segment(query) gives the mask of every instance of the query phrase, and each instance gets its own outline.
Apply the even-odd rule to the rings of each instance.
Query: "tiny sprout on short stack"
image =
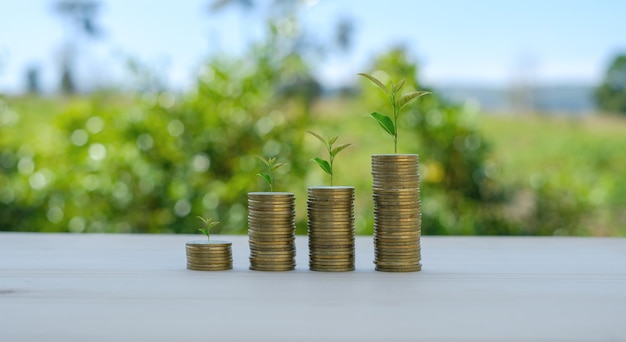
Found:
[[[397,83],[391,82],[388,88],[380,80],[371,75],[363,73],[357,74],[367,79],[373,84],[382,90],[387,96],[391,102],[393,115],[393,121],[389,116],[376,112],[370,114],[386,132],[392,136],[394,140],[394,153],[397,153],[398,125],[398,117],[401,110],[412,101],[424,95],[430,94],[430,92],[424,91],[416,91],[407,93],[399,97],[399,93],[405,82],[404,79]]]
[[[323,171],[330,175],[330,185],[333,186],[333,182],[334,168],[333,169],[334,160],[337,154],[353,144],[343,144],[336,147],[333,147],[336,142],[338,138],[337,136],[327,139],[316,133],[311,131],[306,132],[318,139],[326,147],[329,156],[329,160],[325,160],[321,158],[317,157],[313,159],[320,167]]]
[[[196,216],[203,222],[204,226],[205,227],[197,229],[207,236],[207,239],[210,240],[210,231],[212,227],[220,223],[211,218],[204,218],[200,216]]]
[[[259,156],[254,156],[258,159],[267,167],[267,172],[261,172],[256,174],[267,182],[269,186],[271,192],[273,192],[274,182],[274,171],[283,166],[287,163],[276,163],[277,160],[275,156],[267,159]]]

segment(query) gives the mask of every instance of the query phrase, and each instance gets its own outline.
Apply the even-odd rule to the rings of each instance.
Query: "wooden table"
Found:
[[[348,341],[626,341],[626,239],[589,238],[457,237],[423,237],[423,271],[418,273],[383,273],[374,271],[372,237],[357,237],[357,271],[345,273],[323,273],[307,271],[308,253],[306,237],[297,237],[298,267],[294,272],[271,273],[248,270],[248,246],[246,236],[221,236],[233,242],[234,270],[222,272],[198,272],[185,269],[184,242],[201,236],[169,235],[93,235],[0,233],[0,341]]]

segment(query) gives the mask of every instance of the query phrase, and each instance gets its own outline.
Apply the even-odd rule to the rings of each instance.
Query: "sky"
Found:
[[[357,72],[367,71],[373,57],[397,45],[404,45],[419,64],[421,79],[430,86],[463,85],[504,87],[522,78],[539,84],[576,85],[598,84],[611,60],[617,53],[626,53],[626,0],[526,0],[522,1],[490,0],[441,0],[433,1],[411,0],[301,0],[300,18],[306,29],[322,40],[329,40],[337,20],[347,18],[354,22],[355,31],[353,47],[349,54],[332,56],[316,63],[316,75],[327,86],[338,86],[353,83]],[[209,14],[209,0],[104,0],[98,22],[105,32],[99,40],[84,43],[79,75],[86,82],[115,82],[123,85],[125,78],[124,60],[130,56],[163,73],[168,83],[176,88],[185,89],[198,74],[204,59],[215,53],[237,54],[245,48],[246,43],[262,37],[263,21],[260,11],[245,13],[234,8],[226,9],[220,14]],[[29,66],[37,66],[41,71],[42,82],[45,89],[54,89],[58,83],[58,69],[61,47],[68,37],[67,24],[53,11],[53,0],[0,0],[0,93],[19,93],[25,89],[24,73]],[[262,5],[272,0],[256,0]]]

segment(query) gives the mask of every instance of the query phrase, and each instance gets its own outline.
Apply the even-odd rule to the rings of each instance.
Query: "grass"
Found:
[[[537,187],[549,181],[561,186],[576,189],[592,209],[592,214],[584,220],[589,234],[603,236],[626,235],[626,117],[596,115],[584,118],[547,117],[539,116],[483,116],[481,129],[493,148],[492,161],[497,166],[499,178],[510,184],[514,184],[523,188]]]

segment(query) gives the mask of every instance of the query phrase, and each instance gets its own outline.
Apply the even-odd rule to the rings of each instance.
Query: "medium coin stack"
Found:
[[[421,225],[421,211],[418,166],[418,155],[413,154],[405,155],[397,155],[372,155],[374,215],[375,223],[374,228],[375,262],[377,271],[398,272],[413,272],[421,270],[421,251],[420,247]]]
[[[309,265],[311,271],[328,271],[332,272],[351,271],[355,269],[354,197],[354,187],[309,187],[307,204],[308,220],[309,254],[310,260]]]
[[[293,193],[270,192],[254,192],[248,194],[248,231],[250,251],[250,269],[260,271],[287,271],[295,269],[295,197]]]
[[[191,241],[186,243],[187,269],[191,270],[206,271],[219,271],[232,269],[232,242],[207,240],[205,241]]]

